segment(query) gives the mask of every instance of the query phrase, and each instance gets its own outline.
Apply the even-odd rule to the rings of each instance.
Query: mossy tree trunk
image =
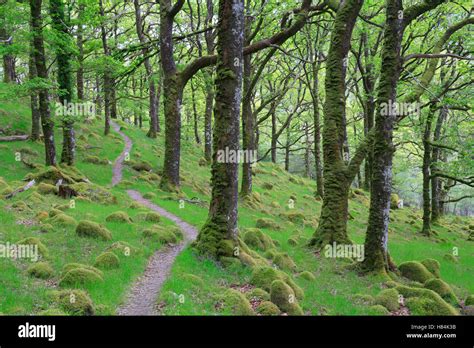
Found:
[[[38,98],[38,94],[36,89],[32,89],[30,92],[30,104],[32,116],[32,123],[30,139],[33,141],[36,141],[40,139],[40,126],[41,116],[39,110]],[[37,77],[34,54],[33,42],[31,41],[29,57],[29,65],[28,63],[29,77],[30,81]]]
[[[347,0],[338,8],[331,37],[331,45],[327,56],[326,67],[325,89],[326,99],[324,105],[323,148],[324,166],[324,197],[319,226],[310,242],[312,246],[319,248],[334,242],[345,244],[350,243],[346,230],[348,211],[348,190],[355,173],[349,174],[348,167],[344,162],[343,156],[345,99],[345,60],[349,51],[352,34],[356,19],[362,5],[363,0]]]
[[[69,32],[63,1],[61,0],[50,0],[50,13],[52,21],[52,27],[56,35],[57,39],[54,44],[55,46],[57,66],[57,79],[59,90],[58,96],[61,104],[65,105],[72,102],[73,98],[73,84],[71,60],[73,55],[72,48],[73,45],[72,36]],[[63,145],[61,156],[61,162],[70,165],[74,165],[75,155],[75,145],[74,118],[80,115],[62,115]]]
[[[3,76],[3,83],[16,83],[16,77],[15,56],[9,52],[9,47],[12,47],[13,41],[12,36],[7,27],[6,19],[3,15],[0,19],[0,42],[2,42],[2,46]],[[0,6],[6,6],[8,0],[0,0]]]
[[[41,14],[42,0],[30,0],[31,17],[33,34],[33,38],[34,54],[37,76],[47,82],[48,77],[43,37],[43,26]],[[54,136],[54,123],[51,117],[49,103],[49,93],[47,88],[41,88],[39,91],[39,110],[41,117],[41,121],[44,138],[45,150],[45,161],[46,165],[56,165],[56,154]]]
[[[362,269],[366,272],[384,272],[389,270],[388,239],[388,229],[390,209],[390,202],[392,179],[392,163],[394,148],[392,140],[393,136],[393,129],[397,116],[396,110],[386,105],[395,105],[396,99],[396,89],[401,69],[400,48],[403,35],[403,18],[400,14],[402,10],[402,0],[387,0],[382,57],[381,75],[377,93],[377,109],[375,119],[375,136],[373,144],[373,156],[372,178],[370,186],[371,199],[365,245],[365,259],[362,263]]]
[[[204,131],[204,156],[207,162],[211,164],[212,158],[212,114],[214,98],[214,87],[212,82],[213,67],[206,69],[205,74],[206,97],[205,104]],[[206,47],[208,56],[214,54],[214,44],[215,32],[211,30],[205,32]],[[212,23],[212,19],[214,15],[214,5],[213,0],[207,0],[206,3],[207,13],[205,21],[205,27],[208,27]]]
[[[149,50],[147,47],[147,41],[143,32],[143,18],[141,13],[140,4],[138,0],[134,0],[135,18],[137,36],[142,46],[142,54],[144,58],[144,64],[147,75],[148,82],[149,86],[149,109],[150,127],[147,136],[151,138],[156,138],[158,133],[158,123],[157,110],[158,102],[155,79],[150,61],[149,54]]]
[[[434,114],[436,110],[436,103],[432,102],[429,109],[428,114],[426,118],[424,131],[423,136],[423,161],[422,166],[423,186],[422,190],[423,208],[423,222],[422,229],[421,233],[427,236],[431,236],[431,209],[430,186],[430,180],[431,154],[432,150],[431,141],[431,132]]]
[[[110,122],[111,104],[111,100],[113,84],[111,72],[107,65],[103,74],[103,82],[104,104],[104,114],[105,118],[104,135],[108,135],[110,132]],[[101,36],[102,44],[104,52],[106,59],[110,56],[110,51],[108,46],[107,37],[107,32],[105,27],[105,23],[101,23]],[[105,13],[103,4],[103,0],[99,0],[99,9],[101,17],[105,19]]]
[[[324,196],[323,179],[323,170],[321,158],[321,132],[319,102],[319,78],[318,76],[320,68],[320,64],[317,50],[315,50],[313,54],[312,71],[312,75],[313,85],[311,91],[313,110],[314,141],[315,174],[316,176],[316,195],[321,198]]]
[[[239,151],[239,130],[243,57],[242,53],[244,24],[244,0],[219,0],[218,40],[217,45],[218,59],[216,73],[216,94],[214,112],[213,157],[211,186],[212,184],[212,194],[208,220],[200,231],[195,246],[200,253],[216,258],[224,256],[235,256],[234,248],[238,246],[238,232],[237,228],[238,206],[238,163],[221,163],[217,161],[217,155],[219,150]]]
[[[443,213],[440,202],[441,198],[441,192],[442,188],[441,186],[442,180],[436,176],[431,177],[431,218],[432,222],[436,222]],[[438,143],[441,138],[441,131],[443,124],[447,117],[448,111],[447,107],[443,106],[440,111],[438,117],[435,128],[433,138],[433,142]],[[432,173],[437,171],[438,163],[441,159],[441,149],[434,145],[432,153],[432,160],[430,170]]]
[[[77,97],[80,101],[84,100],[84,49],[83,26],[82,22],[83,18],[83,14],[85,9],[85,5],[81,2],[78,9],[78,20],[79,22],[77,28],[76,38],[77,46],[78,50],[77,59],[78,66],[76,74]]]

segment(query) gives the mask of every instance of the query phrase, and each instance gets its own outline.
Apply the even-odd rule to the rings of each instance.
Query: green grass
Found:
[[[51,305],[47,292],[56,288],[62,266],[70,262],[93,264],[95,258],[114,241],[126,241],[141,251],[132,257],[122,258],[120,269],[105,271],[104,282],[86,287],[100,314],[113,314],[133,282],[143,271],[149,256],[161,246],[149,244],[141,238],[141,232],[147,224],[140,222],[129,224],[105,223],[106,216],[115,211],[124,210],[133,218],[140,210],[128,209],[131,201],[124,191],[130,187],[143,193],[152,192],[157,196],[151,200],[199,229],[207,219],[207,207],[188,203],[181,209],[177,196],[158,190],[159,181],[147,182],[142,175],[128,166],[124,167],[124,180],[131,183],[109,188],[113,166],[88,164],[83,161],[88,154],[114,161],[123,148],[123,141],[114,133],[102,139],[102,120],[91,123],[77,126],[78,147],[77,168],[93,182],[106,188],[118,198],[118,204],[110,205],[78,201],[75,208],[65,212],[77,220],[89,219],[103,224],[112,231],[113,241],[105,242],[80,238],[75,235],[73,228],[57,228],[47,233],[41,233],[34,217],[38,211],[51,209],[54,204],[65,204],[64,200],[49,195],[42,204],[28,203],[32,190],[20,194],[10,201],[0,200],[0,241],[15,242],[24,237],[38,236],[50,250],[49,260],[56,272],[56,277],[49,281],[32,279],[25,274],[29,261],[0,259],[0,312],[6,314],[34,314]],[[290,174],[272,163],[259,163],[254,178],[254,191],[260,196],[261,204],[255,209],[240,201],[239,214],[239,228],[254,227],[257,219],[263,217],[271,218],[282,228],[278,231],[262,230],[279,243],[278,251],[287,252],[298,266],[298,272],[305,270],[314,273],[316,281],[306,281],[293,275],[298,285],[304,289],[305,298],[299,302],[306,313],[316,315],[341,315],[374,314],[369,307],[352,300],[355,294],[375,295],[382,289],[383,277],[361,277],[345,268],[348,260],[328,259],[307,248],[304,243],[314,234],[322,203],[313,198],[314,182]],[[473,219],[447,216],[433,228],[439,236],[431,239],[420,236],[421,216],[419,211],[406,208],[392,211],[389,238],[390,253],[396,263],[433,258],[441,262],[441,277],[452,286],[461,299],[474,292],[474,257],[474,244],[466,241],[468,223],[473,224]],[[168,315],[201,315],[230,314],[219,309],[217,296],[229,287],[245,287],[249,281],[252,270],[243,266],[224,269],[213,261],[199,258],[189,246],[178,257],[157,301],[161,312]],[[210,167],[197,165],[204,150],[190,141],[183,141],[181,164],[182,192],[188,198],[196,197],[208,203],[210,199]],[[38,156],[28,156],[30,161],[40,163],[44,160],[42,143],[19,142],[0,144],[0,175],[13,188],[23,185],[22,178],[32,170],[15,160],[15,153],[25,146],[38,152]],[[154,173],[160,173],[164,154],[164,142],[162,134],[157,140],[145,137],[145,131],[123,123],[126,133],[134,142],[131,157],[132,161],[146,160],[152,164]],[[348,223],[349,236],[355,243],[364,243],[368,211],[368,198],[356,196],[350,200],[349,208],[352,218]],[[28,132],[28,106],[0,101],[0,110],[15,110],[21,129]],[[287,211],[301,212],[305,217],[306,225],[292,223],[279,215]],[[11,210],[11,203],[24,200],[32,208],[27,213]],[[446,260],[443,255],[452,253],[455,246],[459,249],[458,263]],[[184,274],[191,274],[203,279],[204,286],[195,286]],[[16,122],[0,117],[0,129],[8,123],[16,127]],[[288,239],[296,235],[299,241],[297,246],[288,245]],[[291,210],[287,204],[291,196],[296,196],[295,207]],[[273,190],[262,189],[262,183],[273,183]],[[21,220],[34,222],[31,226],[18,224]],[[60,144],[61,134],[57,128],[57,144]],[[278,202],[280,208],[271,207],[272,202]],[[165,220],[161,224],[172,224]]]

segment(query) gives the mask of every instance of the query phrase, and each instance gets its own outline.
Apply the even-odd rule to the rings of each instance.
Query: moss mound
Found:
[[[270,294],[271,302],[278,306],[279,309],[291,315],[303,315],[303,312],[297,302],[296,296],[292,288],[282,280],[276,280],[272,282],[271,287]]]
[[[94,266],[101,269],[110,269],[119,268],[120,264],[120,261],[117,255],[112,252],[108,251],[110,252],[105,252],[101,254],[96,258]]]
[[[465,302],[465,306],[473,306],[474,304],[474,295],[470,295],[466,298]]]
[[[37,262],[29,267],[27,270],[28,275],[38,278],[43,279],[48,279],[53,277],[54,275],[54,271],[50,264],[46,262]]]
[[[227,289],[219,298],[223,306],[222,309],[229,312],[234,315],[254,315],[254,313],[250,304],[250,303],[244,295],[238,291],[233,289]]]
[[[48,249],[38,238],[34,237],[28,237],[26,238],[21,240],[16,243],[18,245],[23,245],[36,246],[39,254],[43,257],[47,257],[49,253]]]
[[[106,165],[109,163],[108,159],[102,159],[97,156],[87,155],[83,160],[84,162],[99,165]]]
[[[272,190],[273,188],[273,184],[272,184],[268,182],[264,182],[262,185],[262,188],[266,190]]]
[[[63,213],[56,215],[51,219],[48,221],[50,222],[54,225],[56,225],[64,227],[74,227],[77,225],[77,221],[73,218]]]
[[[82,268],[76,268],[67,272],[62,278],[59,283],[59,286],[63,287],[66,286],[76,286],[94,283],[103,281],[103,278],[95,272],[88,269]]]
[[[256,311],[259,314],[263,316],[275,316],[280,315],[281,312],[279,308],[273,303],[269,301],[263,301],[257,306]]]
[[[390,199],[390,205],[391,209],[398,209],[398,204],[400,200],[399,196],[396,194],[392,193]]]
[[[58,308],[49,308],[38,313],[39,316],[67,316],[68,314],[62,310]]]
[[[402,275],[403,276],[411,280],[418,281],[416,282],[424,283],[428,280],[434,277],[424,265],[417,261],[409,261],[403,263],[399,265],[399,269]]]
[[[270,294],[266,291],[260,288],[255,288],[250,291],[251,292],[246,293],[246,297],[250,300],[255,300],[266,301],[270,300]]]
[[[145,216],[145,221],[149,222],[153,222],[156,223],[160,222],[161,218],[159,214],[154,212],[148,212]]]
[[[280,227],[276,222],[269,218],[258,218],[256,222],[256,227],[259,228],[266,228],[274,230],[280,230]]]
[[[300,278],[308,281],[312,281],[316,280],[316,278],[314,274],[308,271],[304,271],[299,274],[298,273],[298,278]]]
[[[62,291],[54,291],[53,296],[54,302],[62,309],[67,312],[71,314],[78,315],[94,315],[95,311],[93,303],[86,291],[80,290],[64,290]]]
[[[304,298],[304,293],[302,289],[292,280],[290,276],[283,272],[268,266],[258,266],[253,270],[252,275],[250,281],[251,284],[263,289],[268,292],[272,291],[271,290],[271,284],[276,280],[282,280],[292,288],[296,295],[298,299]]]
[[[106,217],[106,221],[109,222],[129,223],[131,223],[132,222],[130,218],[126,212],[122,211],[118,211],[111,214]]]
[[[294,237],[292,237],[288,239],[287,242],[290,246],[297,246],[298,244],[298,242],[296,238]]]
[[[433,259],[426,259],[420,262],[425,266],[427,270],[433,274],[436,278],[440,278],[440,264],[437,260]]]
[[[357,303],[359,303],[369,305],[373,305],[375,301],[374,297],[368,294],[356,294],[352,296],[352,299]]]
[[[186,273],[181,275],[180,274],[180,278],[189,283],[191,283],[192,286],[196,288],[200,288],[204,287],[204,282],[202,278],[193,274]]]
[[[369,311],[373,313],[375,315],[389,315],[390,313],[384,306],[380,305],[373,305],[369,307]]]
[[[444,260],[454,263],[458,263],[458,260],[454,255],[450,254],[445,254],[443,257]]]
[[[243,239],[246,244],[250,247],[265,251],[270,248],[274,248],[275,246],[271,238],[265,234],[258,228],[249,228],[245,230]]]
[[[273,259],[273,263],[283,270],[294,271],[296,271],[297,267],[297,266],[291,257],[286,253],[277,253]]]
[[[39,183],[37,187],[37,192],[43,195],[50,194],[57,194],[58,190],[56,186],[51,184],[45,183],[41,182],[43,183]]]
[[[55,208],[52,208],[49,212],[49,216],[52,218],[56,216],[56,215],[63,214],[63,211]]]
[[[111,232],[106,228],[94,222],[86,220],[81,220],[76,228],[76,233],[78,236],[92,238],[96,238],[104,240],[111,240],[112,238]]]
[[[23,201],[17,201],[13,203],[12,206],[15,210],[21,211],[25,211],[30,210],[30,209],[27,204]]]
[[[137,252],[137,249],[128,243],[124,241],[118,241],[107,247],[106,251],[111,251],[117,254],[115,255],[128,257]]]
[[[396,288],[400,294],[407,298],[406,305],[411,310],[413,315],[458,315],[457,310],[445,301],[435,292],[429,289],[421,288],[414,288],[401,285]]]
[[[146,171],[148,172],[152,170],[152,166],[149,162],[145,161],[140,161],[133,163],[131,166],[133,169],[140,172],[141,171]]]
[[[109,191],[100,186],[91,183],[81,182],[74,184],[70,185],[71,188],[75,190],[78,194],[80,198],[87,199],[93,202],[104,204],[117,204],[117,198]]]
[[[447,283],[440,279],[430,279],[424,284],[425,288],[432,290],[439,294],[445,301],[453,305],[458,305],[459,301],[454,293],[452,289]]]
[[[375,304],[384,306],[388,310],[391,312],[398,310],[400,306],[399,299],[399,295],[398,291],[394,288],[390,288],[392,289],[386,289],[381,291],[375,298]]]
[[[143,237],[144,237],[148,239],[160,242],[162,244],[175,244],[179,241],[178,240],[177,236],[174,234],[172,230],[161,228],[155,228],[151,229],[145,229],[143,232]]]
[[[296,224],[303,224],[305,217],[304,213],[291,211],[289,212],[280,213],[279,216],[284,219],[288,220]]]
[[[62,271],[63,275],[64,275],[68,272],[74,269],[80,269],[78,268],[85,269],[91,271],[95,273],[100,277],[103,277],[103,272],[96,268],[92,266],[79,263],[71,263],[64,265]]]
[[[42,211],[38,212],[35,216],[35,218],[39,221],[43,221],[47,219],[48,217],[49,219],[49,213],[45,211]]]

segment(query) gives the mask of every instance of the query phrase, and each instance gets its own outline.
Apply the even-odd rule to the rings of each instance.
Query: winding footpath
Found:
[[[127,194],[135,201],[158,213],[162,216],[171,220],[182,230],[184,237],[184,241],[177,245],[165,247],[155,252],[150,259],[143,275],[134,284],[125,302],[117,310],[116,315],[133,315],[138,316],[153,315],[157,315],[156,304],[157,297],[164,282],[168,277],[175,259],[184,248],[197,237],[197,229],[169,212],[146,199],[137,191],[133,190],[127,190]],[[113,129],[122,137],[125,142],[125,148],[115,162],[113,168],[112,186],[119,184],[122,179],[123,163],[125,159],[131,151],[133,144],[130,138],[121,131],[119,126],[116,122],[111,122]]]

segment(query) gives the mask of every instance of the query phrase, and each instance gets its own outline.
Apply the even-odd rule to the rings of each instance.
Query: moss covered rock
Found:
[[[156,229],[145,229],[143,232],[143,237],[144,237],[151,240],[157,241],[163,244],[175,244],[179,241],[178,240],[177,236],[170,230],[164,229],[158,229],[154,228]]]
[[[273,259],[273,263],[283,270],[296,271],[297,267],[297,266],[291,257],[286,253],[277,253]]]
[[[26,245],[31,246],[37,248],[38,253],[43,257],[47,257],[49,253],[48,249],[38,238],[34,237],[28,237],[26,238],[21,240],[16,243],[18,245]]]
[[[274,230],[280,230],[280,226],[276,222],[269,218],[258,218],[256,222],[256,227],[259,228],[266,228]]]
[[[114,252],[117,256],[123,256],[128,257],[137,252],[137,248],[134,247],[128,243],[124,241],[118,241],[107,247],[106,251],[110,251]]]
[[[35,216],[38,221],[43,221],[49,218],[49,213],[46,211],[41,211],[37,213],[36,216]]]
[[[131,223],[132,222],[130,218],[126,212],[122,211],[118,211],[111,214],[106,217],[106,221],[109,222],[129,223]]]
[[[62,213],[55,216],[51,219],[48,221],[51,223],[58,226],[65,227],[74,227],[77,225],[77,221],[73,218],[70,216],[63,213]]]
[[[300,278],[308,281],[312,281],[316,280],[316,278],[314,274],[308,271],[304,271],[299,274],[298,273],[298,278]]]
[[[258,228],[249,228],[244,231],[244,235],[243,239],[246,244],[250,247],[265,251],[270,248],[274,248],[275,246],[271,238],[265,234]]]
[[[81,237],[95,238],[105,240],[111,240],[112,236],[111,232],[106,228],[97,223],[87,220],[83,220],[79,222],[76,228],[76,234]]]
[[[28,275],[38,278],[43,279],[48,279],[53,277],[54,275],[54,271],[50,264],[46,262],[37,262],[29,267],[27,270]]]
[[[398,310],[400,306],[399,299],[399,295],[398,291],[394,288],[390,288],[392,289],[386,289],[381,291],[375,298],[375,304],[384,306],[388,310],[391,312]]]
[[[273,303],[269,301],[263,301],[257,306],[256,311],[259,314],[263,316],[275,316],[280,315],[281,312],[279,308]]]
[[[297,302],[296,296],[292,288],[282,280],[276,280],[271,283],[270,297],[272,302],[277,305],[280,310],[289,314],[290,315],[303,315],[303,311]]]
[[[184,280],[186,282],[191,284],[192,286],[196,288],[200,288],[204,287],[204,282],[202,278],[196,275],[188,273],[187,273],[180,275],[180,278]]]
[[[161,218],[159,214],[154,212],[148,212],[145,216],[145,221],[149,222],[153,222],[156,223],[160,222]]]
[[[54,218],[56,216],[60,214],[63,214],[63,211],[55,208],[52,208],[49,212],[49,214],[50,218]]]
[[[454,293],[452,289],[447,283],[440,279],[430,279],[424,284],[425,288],[432,290],[439,294],[444,300],[453,305],[458,305],[459,301]]]
[[[389,315],[390,313],[388,309],[381,305],[373,305],[369,307],[369,311],[374,315]]]
[[[102,159],[97,156],[92,155],[89,155],[85,156],[85,157],[83,161],[85,161],[83,162],[99,165],[106,165],[109,163],[108,159]]]
[[[285,212],[280,214],[279,216],[284,219],[288,220],[296,224],[303,224],[305,217],[305,216],[303,213],[294,211],[289,211],[291,212]]]
[[[407,299],[404,304],[409,308],[413,315],[457,315],[459,314],[456,309],[441,298],[439,294],[429,289],[421,288],[417,288],[400,285],[396,288],[400,294],[402,294]]]
[[[373,305],[375,301],[374,297],[368,294],[356,294],[352,296],[352,298],[356,303],[360,303],[368,305]]]
[[[69,290],[57,291],[53,292],[53,299],[56,304],[62,309],[67,312],[74,315],[94,315],[95,311],[93,303],[87,292],[80,290]]]
[[[398,206],[400,199],[398,195],[394,193],[392,193],[390,199],[390,205],[391,209],[398,209]]]
[[[145,161],[139,161],[132,164],[132,168],[136,170],[137,171],[146,171],[148,172],[152,170],[152,166],[149,162]]]
[[[450,254],[445,254],[443,257],[444,260],[454,263],[458,263],[458,260],[454,255]]]
[[[238,291],[233,289],[227,289],[220,297],[220,301],[222,304],[222,309],[229,312],[234,315],[254,315],[254,313],[250,304],[250,303],[244,295]]]
[[[429,258],[422,261],[421,262],[436,278],[440,278],[440,264],[437,260]]]
[[[464,306],[474,306],[474,295],[469,295],[466,299],[464,304],[466,305]]]
[[[266,301],[270,300],[270,294],[266,291],[263,289],[259,288],[255,288],[250,291],[246,293],[246,297],[250,300],[257,300]]]
[[[292,288],[296,295],[298,299],[304,298],[304,293],[302,289],[293,281],[289,275],[283,272],[272,267],[266,266],[257,266],[253,271],[251,276],[250,283],[269,292],[271,289],[271,285],[273,281],[277,280],[281,280],[288,284]]]
[[[99,282],[103,282],[103,278],[95,272],[88,269],[82,268],[76,268],[67,272],[62,278],[59,283],[60,287],[71,286],[76,286],[94,283]]]
[[[68,272],[74,269],[80,269],[78,268],[86,269],[95,273],[100,277],[103,277],[103,272],[96,268],[92,266],[79,263],[69,263],[65,265],[64,264],[62,271],[63,275],[64,275]]]
[[[94,266],[101,269],[111,269],[118,268],[120,265],[120,260],[117,255],[112,252],[108,251],[101,254],[96,258]]]
[[[67,316],[68,314],[62,310],[58,308],[51,308],[38,312],[39,317],[40,316]]]
[[[272,184],[268,182],[264,182],[262,185],[262,188],[266,190],[272,190],[273,188],[273,184]]]
[[[434,275],[421,263],[417,261],[409,261],[403,263],[399,265],[399,269],[402,275],[407,278],[421,283],[425,283],[428,279],[434,278]]]
[[[288,239],[287,242],[290,246],[297,246],[298,244],[298,242],[296,238],[294,237],[292,237]]]
[[[18,211],[25,211],[30,210],[30,209],[27,204],[23,201],[20,200],[15,202],[11,205],[12,207],[13,208]]]
[[[50,194],[56,194],[58,191],[57,187],[54,185],[46,183],[40,182],[42,183],[39,183],[37,188],[37,192],[43,195]]]

